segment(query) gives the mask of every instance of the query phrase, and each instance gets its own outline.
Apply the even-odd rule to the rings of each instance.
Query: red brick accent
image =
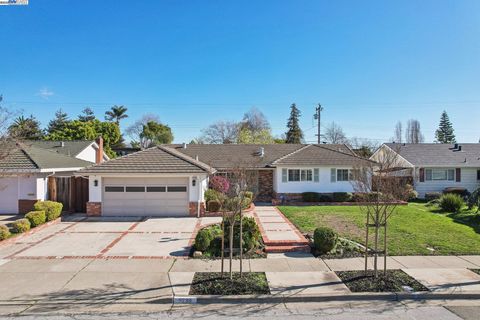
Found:
[[[101,216],[102,209],[101,206],[101,202],[87,202],[86,205],[86,212],[87,216]]]
[[[259,170],[258,173],[258,195],[256,196],[256,200],[261,201],[270,201],[274,197],[273,182],[273,175],[274,171],[272,170]]]
[[[189,202],[189,216],[193,217],[197,217],[198,211],[198,202]],[[205,216],[205,211],[206,211],[204,202],[201,202],[200,205],[200,216]]]
[[[33,207],[34,205],[38,200],[19,199],[18,202],[18,212],[21,214],[25,214],[31,211],[33,211]]]

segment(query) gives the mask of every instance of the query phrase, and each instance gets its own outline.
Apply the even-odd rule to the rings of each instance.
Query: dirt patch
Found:
[[[338,232],[341,235],[345,236],[349,238],[356,239],[363,238],[365,235],[365,231],[357,226],[354,222],[343,217],[338,215],[323,215],[320,219],[322,223]]]

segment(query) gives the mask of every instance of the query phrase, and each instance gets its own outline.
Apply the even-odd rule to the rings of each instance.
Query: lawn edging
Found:
[[[45,223],[39,226],[33,228],[26,232],[17,234],[13,234],[10,238],[0,241],[0,246],[13,243],[14,242],[27,236],[31,235],[44,229],[52,225],[59,224],[57,223],[61,222],[62,217],[59,217],[54,220]]]

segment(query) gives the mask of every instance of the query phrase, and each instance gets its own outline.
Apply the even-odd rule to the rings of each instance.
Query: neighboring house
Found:
[[[361,163],[370,161],[359,157],[345,145],[313,145],[291,144],[248,145],[238,144],[185,144],[181,145],[163,145],[114,159],[79,171],[78,175],[89,176],[89,195],[90,201],[86,208],[89,215],[108,215],[117,216],[122,215],[159,216],[166,215],[193,216],[202,215],[204,208],[204,191],[208,188],[208,175],[227,173],[239,167],[257,172],[258,182],[252,187],[256,192],[258,201],[270,201],[275,198],[298,199],[303,192],[331,193],[336,192],[353,192],[353,186],[349,180],[351,170]]]
[[[88,190],[82,194],[82,185],[88,188],[87,183],[82,183],[83,178],[71,178],[74,172],[91,165],[110,159],[103,151],[103,141],[99,138],[98,143],[94,141],[27,141],[19,143],[9,142],[2,146],[0,153],[0,214],[10,214],[25,213],[31,210],[35,202],[39,200],[52,200],[61,201],[66,209],[80,211],[85,205],[88,200]]]
[[[404,169],[404,174],[411,176],[413,181],[414,187],[421,199],[429,192],[442,192],[445,188],[454,187],[459,187],[464,188],[471,192],[480,186],[480,143],[474,143],[439,144],[433,143],[411,144],[402,144],[388,143],[383,145],[372,155],[371,159],[379,162],[383,155],[388,154],[392,154],[396,156],[395,160],[399,169]]]

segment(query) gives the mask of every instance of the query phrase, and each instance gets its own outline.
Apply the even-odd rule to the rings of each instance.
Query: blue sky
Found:
[[[59,107],[75,117],[84,107],[92,107],[99,116],[114,103],[128,106],[130,118],[122,124],[123,128],[145,113],[155,113],[173,129],[176,142],[189,141],[200,134],[200,130],[216,120],[239,120],[250,107],[257,106],[270,120],[275,135],[284,132],[290,104],[295,101],[303,112],[302,125],[308,142],[315,140],[312,116],[318,101],[326,108],[322,116],[325,125],[333,121],[342,126],[347,135],[383,140],[391,138],[395,123],[413,118],[420,120],[427,142],[431,142],[442,110],[447,109],[460,142],[477,142],[480,136],[480,1],[437,0],[407,1],[223,1],[159,1],[91,1],[31,0],[28,6],[0,6],[0,44],[2,55],[0,62],[0,91],[4,96],[4,105],[36,115],[45,126]]]

